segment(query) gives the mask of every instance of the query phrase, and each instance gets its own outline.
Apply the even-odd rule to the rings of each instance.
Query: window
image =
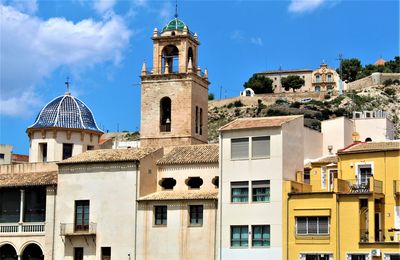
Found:
[[[36,188],[28,188],[25,190],[24,203],[24,210],[23,221],[26,222],[44,222],[45,220],[46,195],[46,189],[43,187],[40,187]]]
[[[155,215],[155,225],[167,225],[167,206],[156,206],[154,207]]]
[[[369,259],[368,254],[348,254],[347,256],[347,260],[365,260]]]
[[[315,86],[315,90],[316,92],[320,92],[321,89],[320,86]]]
[[[217,188],[219,188],[219,176],[215,176],[212,180],[212,184]]]
[[[197,135],[198,131],[198,106],[196,106],[195,111],[195,132]]]
[[[359,165],[358,172],[358,184],[361,185],[368,185],[369,183],[369,179],[372,175],[372,170],[371,165]]]
[[[5,154],[4,153],[0,153],[0,159],[4,159],[5,158]]]
[[[88,145],[87,147],[87,151],[92,150],[94,150],[94,146]]]
[[[238,203],[248,202],[248,182],[232,182],[231,185],[231,202]]]
[[[203,223],[203,205],[190,205],[189,211],[190,219],[190,225],[202,225]]]
[[[268,180],[266,181],[252,181],[252,201],[255,202],[269,202],[270,200],[270,181]]]
[[[73,148],[73,144],[63,144],[63,160],[70,158],[72,155]]]
[[[316,75],[316,82],[319,83],[320,81],[320,76],[318,75]]]
[[[270,246],[270,226],[268,225],[254,225],[256,226],[252,226],[252,246],[255,247],[266,247]]]
[[[40,143],[39,146],[40,155],[41,155],[40,161],[45,162],[47,162],[47,143]]]
[[[201,107],[200,110],[200,119],[199,117],[200,123],[199,121],[200,125],[199,130],[199,134],[202,135],[202,127],[203,127],[202,123],[203,119],[202,120],[203,116],[203,112]]]
[[[194,189],[198,189],[203,184],[203,180],[199,177],[191,177],[189,178],[185,181],[188,186],[190,187],[188,188]]]
[[[248,226],[231,226],[231,247],[248,247]]]
[[[231,139],[231,158],[232,160],[239,159],[248,159],[249,149],[249,138],[239,138],[235,139]]]
[[[270,137],[268,136],[263,136],[259,137],[253,137],[252,140],[252,158],[268,158],[270,155]]]
[[[329,218],[327,217],[296,217],[296,234],[299,235],[328,235],[329,233]]]
[[[333,259],[331,254],[322,253],[318,253],[316,254],[301,254],[300,260],[328,260]]]
[[[89,200],[78,200],[80,201],[75,201],[75,231],[88,231],[89,229]]]
[[[308,170],[304,170],[304,183],[309,184],[310,184],[310,170],[306,169]]]
[[[21,193],[19,189],[2,188],[1,190],[0,188],[0,223],[15,223],[19,222],[20,218],[20,195]]]
[[[171,99],[168,97],[163,97],[160,101],[160,132],[171,132]]]
[[[101,260],[111,260],[111,247],[101,247]]]
[[[176,180],[173,178],[162,178],[159,183],[162,188],[163,186],[163,189],[168,190],[172,190],[173,188],[176,184]]]
[[[83,248],[81,247],[75,247],[74,250],[74,260],[83,260]]]
[[[332,80],[332,77],[329,73],[327,76],[328,83],[329,82],[333,81]]]
[[[400,260],[400,253],[385,253],[384,256],[384,260]]]

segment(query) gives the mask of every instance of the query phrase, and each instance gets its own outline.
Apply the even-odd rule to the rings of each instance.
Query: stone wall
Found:
[[[347,89],[348,91],[361,89],[367,87],[381,85],[385,82],[384,81],[389,79],[396,80],[400,80],[400,73],[382,73],[376,72],[378,73],[374,73],[371,75],[355,81],[348,83],[347,84]]]

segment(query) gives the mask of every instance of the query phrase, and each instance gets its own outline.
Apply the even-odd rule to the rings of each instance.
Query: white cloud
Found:
[[[236,41],[240,41],[244,39],[243,32],[238,30],[236,30],[232,32],[230,36],[231,39]]]
[[[103,14],[107,12],[112,11],[113,8],[116,2],[116,0],[98,0],[94,1],[94,8],[98,13]]]
[[[289,12],[296,13],[310,12],[314,10],[319,7],[326,2],[328,1],[326,0],[291,0],[291,2],[288,8]]]
[[[0,60],[1,64],[0,87],[0,115],[23,115],[33,106],[38,98],[36,94],[38,83],[50,76],[55,70],[64,66],[82,71],[99,63],[110,62],[117,64],[122,60],[122,52],[127,45],[131,34],[121,17],[114,15],[103,21],[95,21],[91,19],[86,19],[76,23],[57,17],[45,20],[23,13],[12,7],[0,5],[2,15],[0,28],[1,34],[1,45]]]
[[[251,37],[250,41],[251,43],[259,46],[263,46],[263,42],[261,38],[259,37]]]

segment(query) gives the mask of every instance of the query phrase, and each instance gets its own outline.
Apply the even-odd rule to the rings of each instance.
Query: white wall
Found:
[[[365,139],[369,137],[375,142],[385,141],[394,139],[395,128],[393,124],[389,119],[385,118],[362,118],[358,119],[353,119],[355,125],[355,129],[360,135],[360,141],[365,141]]]
[[[313,159],[321,157],[323,152],[323,137],[322,133],[304,126],[304,160],[311,159]]]
[[[58,181],[58,191],[56,205],[56,224],[55,259],[73,259],[73,247],[84,247],[85,260],[94,259],[99,259],[101,252],[101,247],[111,247],[112,259],[128,259],[128,254],[134,255],[135,235],[136,185],[137,169],[134,162],[128,163],[86,164],[81,165],[61,166]],[[76,200],[90,200],[90,222],[96,223],[96,234],[94,242],[90,237],[86,240],[81,236],[71,237],[71,241],[67,238],[60,236],[60,223],[74,223],[74,210]]]
[[[11,164],[11,156],[13,148],[13,146],[12,145],[0,144],[0,153],[3,154],[4,154],[4,159],[0,159],[0,165],[3,164]]]
[[[76,155],[86,151],[88,145],[97,148],[100,134],[93,134],[91,139],[89,133],[83,133],[83,140],[81,133],[77,131],[72,131],[68,139],[67,131],[63,130],[49,130],[43,132],[43,136],[41,131],[33,131],[30,138],[29,162],[42,162],[41,155],[39,144],[42,143],[47,143],[47,162],[57,162],[62,160],[63,150],[63,143],[69,143],[73,144],[73,151],[72,156]]]
[[[352,135],[354,128],[353,123],[351,120],[344,117],[340,117],[336,118],[330,119],[321,122],[321,131],[323,135],[323,148],[322,146],[323,156],[331,155],[330,154],[327,146],[333,146],[332,154],[336,154],[337,150],[341,149],[352,143]]]

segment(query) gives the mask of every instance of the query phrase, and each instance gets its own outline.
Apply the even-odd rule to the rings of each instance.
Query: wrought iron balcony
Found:
[[[91,236],[96,235],[96,223],[95,223],[90,222],[92,223],[90,223],[86,225],[77,225],[74,223],[61,223],[60,226],[60,235],[63,236]]]

